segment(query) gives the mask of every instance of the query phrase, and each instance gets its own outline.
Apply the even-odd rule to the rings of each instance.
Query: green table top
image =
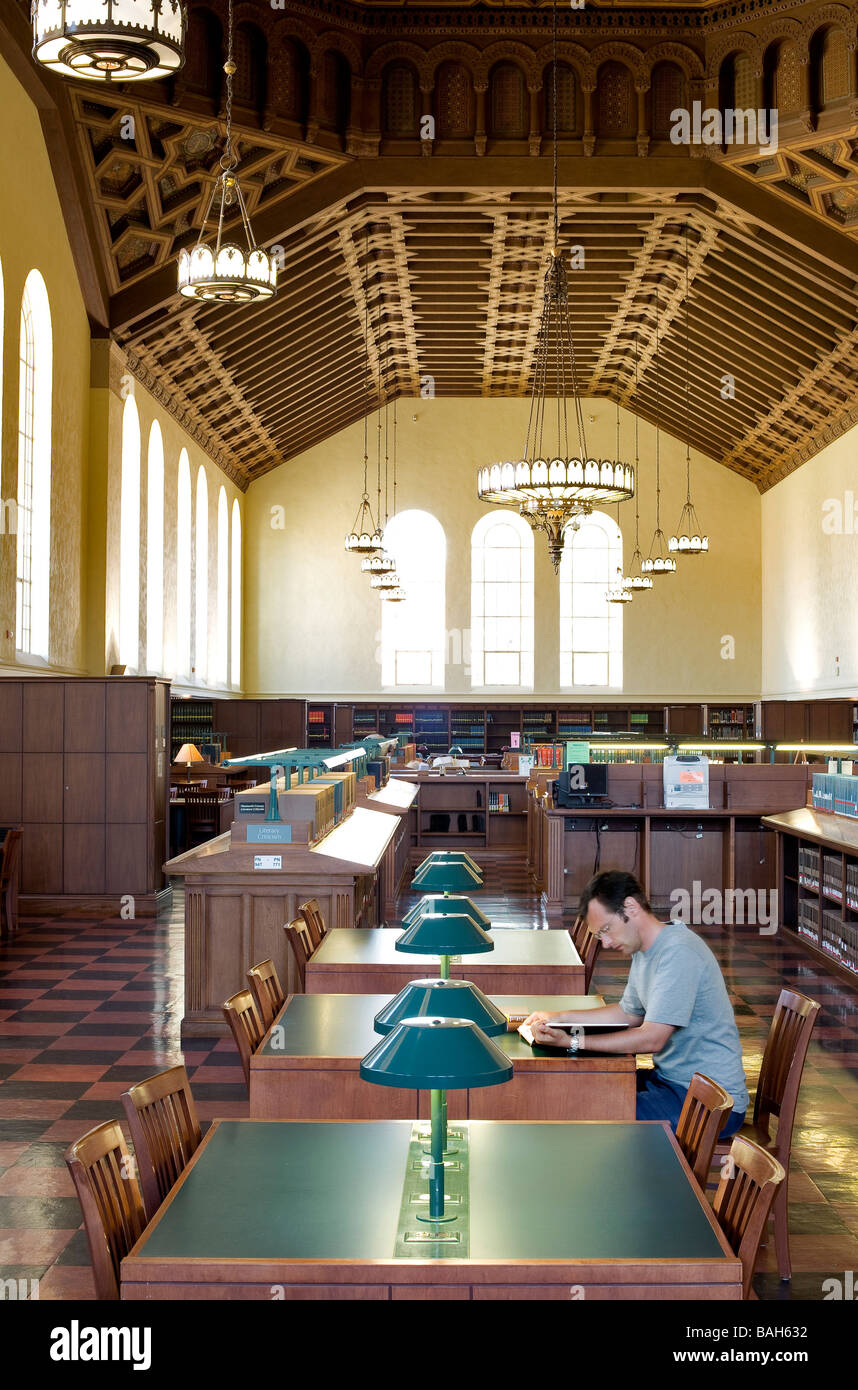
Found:
[[[426,966],[426,975],[439,974],[439,957],[400,952],[395,949],[395,942],[402,933],[400,928],[336,928],[328,931],[309,962],[309,968],[378,965],[398,965],[415,977],[416,968]],[[462,963],[475,971],[485,967],[529,965],[543,967],[571,966],[582,964],[567,931],[562,929],[542,930],[491,928],[489,933],[495,944],[492,953],[462,957]]]
[[[355,995],[343,994],[299,995],[292,997],[274,1022],[283,1029],[282,1046],[273,1047],[270,1030],[262,1047],[255,1055],[280,1059],[290,1057],[364,1057],[380,1040],[382,1035],[374,1031],[373,1022],[375,1016],[392,996],[388,994]],[[603,1003],[601,996],[492,996],[493,1001],[505,1012],[514,1014],[543,1009],[548,1010],[597,1008]],[[560,1055],[553,1049],[533,1048],[515,1031],[498,1036],[493,1040],[514,1060],[537,1057],[556,1058]]]
[[[146,1259],[392,1259],[412,1121],[381,1121],[344,1123],[223,1120],[211,1130],[194,1166],[182,1177],[171,1201],[141,1241],[137,1254]],[[470,1260],[726,1258],[662,1125],[637,1123],[528,1124],[470,1120]]]

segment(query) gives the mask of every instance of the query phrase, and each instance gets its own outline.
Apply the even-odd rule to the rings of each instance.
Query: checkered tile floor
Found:
[[[62,1156],[68,1144],[98,1122],[121,1117],[120,1093],[130,1084],[183,1059],[187,1068],[203,1125],[215,1116],[246,1116],[247,1095],[234,1044],[226,1039],[193,1039],[183,1051],[180,1042],[183,989],[183,901],[178,891],[169,919],[23,919],[16,937],[0,942],[0,1279],[38,1280],[41,1299],[92,1298],[93,1290],[79,1208]],[[823,1003],[804,1074],[794,1139],[790,1194],[791,1247],[794,1273],[791,1285],[779,1284],[772,1242],[761,1251],[755,1285],[761,1299],[821,1299],[823,1280],[858,1268],[858,993],[812,962],[787,934],[768,937],[701,927],[720,962],[733,999],[750,1082],[756,1079],[774,1003],[784,982]],[[530,929],[548,926],[535,895],[530,891],[523,871],[489,867],[479,906],[498,924]],[[628,963],[603,952],[593,984],[609,1001],[619,998]],[[403,913],[414,899],[404,894],[400,906]]]

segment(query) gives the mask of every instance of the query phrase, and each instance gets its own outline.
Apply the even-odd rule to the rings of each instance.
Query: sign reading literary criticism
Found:
[[[266,823],[264,824],[251,824],[247,826],[247,843],[292,843],[292,824],[274,823]]]
[[[265,814],[268,808],[267,803],[263,801],[237,800],[238,811],[240,815],[250,815]]]
[[[277,870],[282,869],[282,855],[255,855],[253,864],[254,870]]]

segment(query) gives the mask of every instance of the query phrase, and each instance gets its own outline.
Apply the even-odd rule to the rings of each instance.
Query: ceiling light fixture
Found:
[[[275,257],[256,245],[240,185],[235,173],[239,160],[232,139],[232,82],[236,67],[233,57],[233,2],[229,0],[228,17],[228,54],[223,69],[226,75],[226,140],[224,152],[220,160],[221,173],[216,180],[203,218],[197,242],[191,251],[183,250],[178,259],[178,289],[183,296],[210,302],[242,304],[272,297],[276,291],[277,268]],[[247,245],[247,253],[233,241],[224,241],[224,219],[227,209],[239,210]],[[219,203],[216,240],[213,248],[203,243],[206,224],[218,199]]]
[[[668,544],[670,553],[695,555],[709,552],[709,537],[703,534],[691,497],[690,418],[689,323],[689,269],[688,246],[688,221],[685,226],[685,393],[686,400],[685,412],[687,497],[679,519],[676,533],[670,537]]]
[[[363,279],[365,360],[364,367],[364,443],[363,466],[363,493],[351,531],[345,538],[345,548],[347,552],[359,554],[365,557],[360,564],[362,572],[381,573],[394,566],[383,563],[383,557],[379,554],[381,546],[380,515],[378,525],[373,517],[367,489],[368,449],[369,381],[369,311],[368,278],[369,226],[367,222],[365,241],[365,275]],[[380,480],[379,476],[379,510],[380,506]]]
[[[660,373],[659,350],[659,286],[656,282],[655,349],[656,391],[656,528],[653,535],[648,558],[644,560],[641,567],[643,574],[653,577],[676,573],[676,561],[669,555],[667,542],[660,525]]]
[[[628,580],[633,593],[650,591],[653,587],[653,578],[643,571],[643,558],[639,542],[639,489],[635,490],[635,546],[629,571]],[[636,408],[637,404],[638,376],[638,336],[636,332],[635,339],[635,406],[634,419],[635,455],[635,476],[639,481],[639,421]]]
[[[43,66],[66,77],[111,83],[163,78],[173,75],[183,65],[186,28],[186,9],[182,0],[32,0],[31,11],[34,35],[33,57]]]
[[[553,115],[553,244],[544,281],[544,294],[524,455],[516,462],[500,462],[478,470],[478,500],[491,504],[514,507],[534,530],[543,530],[547,536],[551,561],[557,573],[563,552],[565,530],[573,517],[591,512],[594,505],[626,500],[634,495],[634,472],[631,466],[618,460],[597,460],[588,456],[570,318],[568,276],[559,237],[557,110],[557,0],[554,0],[552,73]],[[555,451],[545,447],[544,426],[548,394],[553,384],[556,413]],[[573,397],[578,436],[578,457],[570,457],[567,414],[567,393]]]

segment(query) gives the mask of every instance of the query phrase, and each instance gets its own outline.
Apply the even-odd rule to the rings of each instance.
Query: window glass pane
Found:
[[[601,686],[608,684],[608,655],[582,654],[576,652],[574,656],[574,684]]]
[[[520,683],[520,661],[518,652],[507,654],[487,653],[485,658],[486,684],[509,685],[516,685]]]
[[[590,518],[583,518],[577,531],[567,530],[559,574],[559,598],[560,620],[559,647],[560,684],[565,687],[583,685],[616,689],[622,686],[622,612],[606,603],[605,592],[622,561],[622,537],[614,522],[604,514],[594,513]]]
[[[385,547],[396,561],[400,583],[407,595],[402,603],[381,602],[381,629],[382,685],[443,687],[445,655],[445,591],[446,541],[443,529],[437,519],[424,511],[410,510],[393,517],[385,529]]]
[[[482,518],[472,532],[471,685],[499,685],[532,688],[532,661],[522,663],[521,652],[533,648],[533,533],[523,520],[513,515],[492,513]]]

